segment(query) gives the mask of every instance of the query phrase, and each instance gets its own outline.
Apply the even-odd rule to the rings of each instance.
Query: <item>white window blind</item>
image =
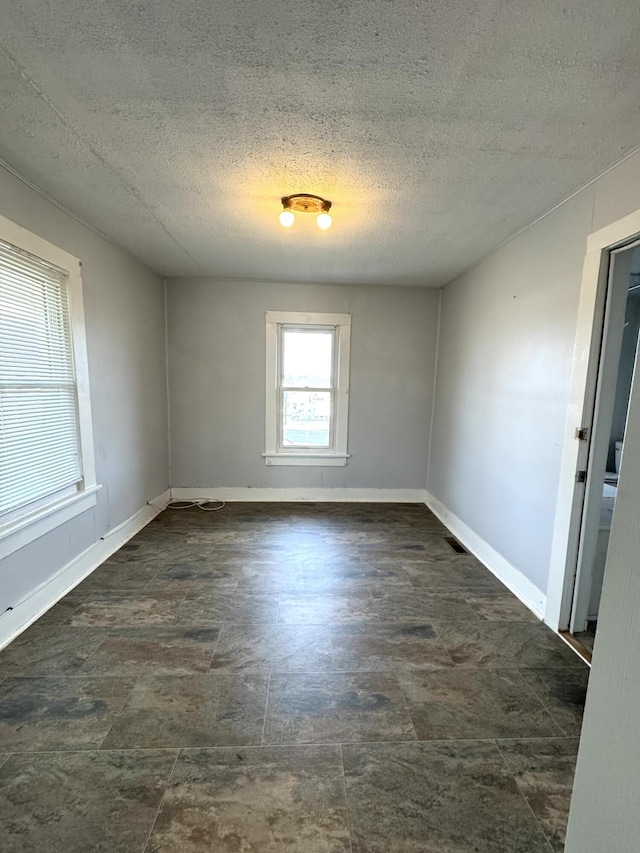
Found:
[[[82,478],[68,283],[65,272],[5,243],[0,242],[0,516],[52,495],[79,482]]]

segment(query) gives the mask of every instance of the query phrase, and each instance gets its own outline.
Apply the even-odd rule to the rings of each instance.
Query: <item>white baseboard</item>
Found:
[[[182,488],[171,488],[171,500],[202,500],[206,498],[228,502],[358,502],[407,503],[426,503],[426,492],[422,489],[385,489],[363,488],[256,488],[226,487],[194,488],[186,487]]]
[[[111,530],[94,544],[71,561],[54,575],[32,592],[11,610],[0,616],[0,649],[7,645],[96,569],[101,564],[144,527],[165,508],[171,496],[168,490],[148,504],[127,520]]]
[[[427,491],[425,502],[428,507],[449,529],[471,553],[475,556],[539,618],[543,619],[546,606],[546,596],[523,574],[496,551],[483,539]]]

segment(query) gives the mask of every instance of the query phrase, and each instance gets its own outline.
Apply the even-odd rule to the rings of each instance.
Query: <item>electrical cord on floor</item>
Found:
[[[160,507],[151,502],[147,503],[159,511],[166,509],[178,509],[197,508],[206,512],[214,512],[222,509],[226,506],[226,502],[215,498],[207,499],[185,500],[170,500],[164,507]],[[207,505],[217,503],[220,505],[211,507]]]
[[[225,502],[218,499],[213,498],[211,499],[201,499],[189,501],[171,500],[167,505],[166,509],[183,509],[195,507],[206,512],[218,511],[225,507]],[[210,507],[207,505],[213,503],[219,503],[219,506]]]

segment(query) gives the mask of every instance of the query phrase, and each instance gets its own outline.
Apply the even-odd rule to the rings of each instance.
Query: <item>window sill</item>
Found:
[[[314,466],[335,467],[346,466],[349,456],[348,454],[330,453],[286,453],[266,452],[262,454],[265,460],[266,466]]]
[[[32,512],[12,521],[0,526],[0,559],[2,559],[95,505],[97,501],[97,493],[102,486],[97,485],[88,488],[83,491]]]

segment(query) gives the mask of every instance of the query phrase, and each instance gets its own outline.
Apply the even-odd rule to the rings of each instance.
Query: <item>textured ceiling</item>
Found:
[[[635,0],[454,0],[225,0],[0,0],[0,157],[66,207],[163,274],[306,281],[391,283],[435,286],[444,284],[640,142],[640,4]],[[279,196],[303,190],[332,199],[334,226],[325,234],[304,216],[287,232],[278,224]]]

